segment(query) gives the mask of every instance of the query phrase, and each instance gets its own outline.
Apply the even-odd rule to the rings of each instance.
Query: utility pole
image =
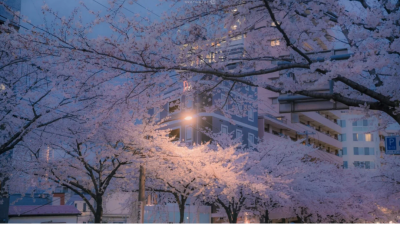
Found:
[[[138,202],[139,200],[139,211],[137,217],[138,215],[138,223],[144,223],[144,211],[146,202],[145,199],[145,167],[142,165],[140,165],[139,185]]]
[[[311,134],[309,135],[313,135],[316,133],[314,132],[305,131],[303,132],[297,132],[298,135],[305,135],[306,137],[306,145],[309,146],[310,144],[309,145],[309,140],[308,135]]]

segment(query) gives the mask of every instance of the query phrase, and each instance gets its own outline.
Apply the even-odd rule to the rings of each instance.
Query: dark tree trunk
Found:
[[[179,195],[175,195],[176,199],[177,197],[179,201],[177,201],[178,203],[180,215],[180,218],[179,223],[183,223],[184,221],[185,205],[187,198],[188,197],[185,197],[181,195],[180,194],[180,198],[179,200]]]
[[[102,223],[103,208],[102,203],[102,196],[100,196],[96,198],[96,211],[94,215],[94,223]]]
[[[238,215],[240,213],[233,212],[232,217],[232,221],[229,223],[235,223],[236,224],[237,223]]]
[[[266,210],[264,215],[261,216],[260,223],[270,223],[269,215],[269,211],[267,210]]]

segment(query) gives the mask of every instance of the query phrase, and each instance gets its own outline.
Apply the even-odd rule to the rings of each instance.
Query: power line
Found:
[[[157,14],[148,9],[142,5],[138,3],[135,1],[133,2],[135,3],[148,11],[160,18],[161,17]]]

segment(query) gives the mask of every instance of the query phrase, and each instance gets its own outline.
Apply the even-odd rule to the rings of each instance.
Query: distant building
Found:
[[[15,206],[10,206],[8,215],[9,217],[9,223],[77,223],[78,215],[82,214],[74,206],[62,205],[38,205],[40,206],[34,205],[13,205]]]

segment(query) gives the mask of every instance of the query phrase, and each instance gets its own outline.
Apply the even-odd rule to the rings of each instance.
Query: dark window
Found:
[[[368,126],[368,120],[363,120],[363,126]]]
[[[366,147],[364,149],[364,154],[366,155],[370,155],[369,149],[370,148]]]
[[[347,147],[344,147],[342,150],[342,154],[345,155],[347,155]]]
[[[354,147],[354,155],[359,155],[359,151],[358,147]]]
[[[343,168],[347,169],[348,167],[348,162],[347,161],[343,161]]]
[[[86,212],[86,203],[84,203],[83,206],[83,212]]]
[[[365,167],[366,169],[370,169],[371,167],[371,165],[369,161],[365,161]]]
[[[75,208],[77,208],[77,204],[75,202]]]
[[[180,99],[179,99],[169,102],[169,111],[167,112],[171,113],[178,112],[180,109]]]
[[[174,138],[170,141],[179,141],[180,139],[180,129],[179,128],[171,130],[171,132],[169,134],[169,138]]]

